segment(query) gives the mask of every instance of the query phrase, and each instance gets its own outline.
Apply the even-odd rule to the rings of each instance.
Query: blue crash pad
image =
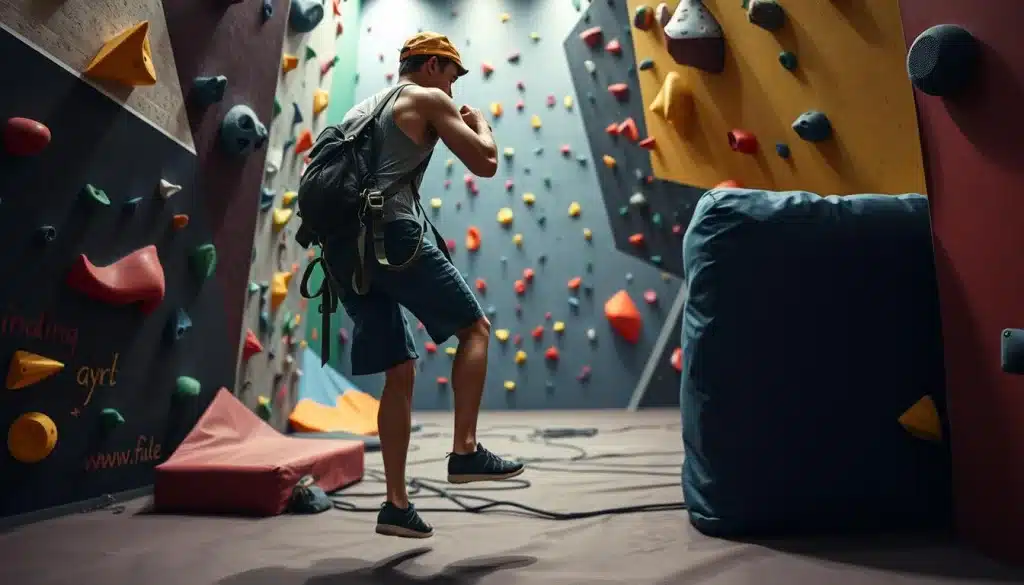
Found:
[[[951,505],[949,446],[913,438],[897,421],[901,414],[925,395],[931,396],[945,419],[943,353],[927,200],[921,195],[824,197],[805,192],[774,192],[740,189],[715,189],[700,198],[682,244],[688,296],[683,315],[681,403],[685,457],[681,478],[693,525],[706,534],[731,537],[862,530],[913,530],[949,524]]]

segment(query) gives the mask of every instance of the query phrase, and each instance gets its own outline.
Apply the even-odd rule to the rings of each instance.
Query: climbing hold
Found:
[[[501,13],[499,16],[500,22],[504,23],[508,21],[511,17],[509,13],[505,12],[507,13]]]
[[[320,74],[321,78],[325,76],[339,61],[341,59],[337,56],[336,56],[323,62],[320,67]]]
[[[457,348],[453,347],[445,347],[444,351],[446,355],[453,356],[457,355]]]
[[[223,99],[225,93],[228,80],[226,76],[220,75],[215,76],[202,76],[196,77],[193,81],[191,92],[191,97],[199,104],[205,106],[218,102]]]
[[[313,110],[314,116],[318,115],[328,108],[329,100],[329,93],[325,90],[319,88],[315,90],[313,98]]]
[[[290,282],[293,275],[291,272],[275,272],[272,278],[270,289],[271,305],[272,309],[276,311],[287,296]]]
[[[618,83],[607,86],[608,91],[619,101],[624,101],[628,99],[629,95],[629,86],[625,83]]]
[[[537,42],[539,41],[541,37],[539,33],[537,32],[531,32],[530,34],[529,32],[529,37],[532,41]]]
[[[262,147],[266,141],[268,136],[267,128],[258,118],[256,114],[249,106],[240,104],[234,106],[226,113],[220,125],[219,134],[221,147],[231,156],[244,156]]]
[[[522,199],[524,204],[528,206],[534,205],[536,201],[535,194],[527,192],[522,195]]]
[[[585,333],[588,340],[588,341],[592,342],[596,341],[597,336],[596,331],[596,330],[592,328],[588,328]]]
[[[272,17],[274,9],[273,4],[273,0],[262,0],[261,11],[261,18],[264,23]]]
[[[639,132],[635,121],[631,116],[619,124],[616,129],[617,134],[625,137],[632,142],[636,142],[639,138]]]
[[[317,57],[317,53],[311,46],[307,45],[304,50],[304,60],[308,61],[309,60]]]
[[[475,281],[475,288],[481,293],[485,293],[487,288],[487,284],[484,278],[477,278]]]
[[[676,347],[670,357],[670,365],[678,372],[682,372],[682,352],[681,347]]]
[[[554,106],[556,102],[555,97],[553,94],[549,94],[546,98],[546,104],[548,108],[554,107]]]
[[[569,290],[573,291],[578,290],[582,282],[582,277],[574,277],[568,281],[567,286]]]
[[[51,225],[43,225],[36,229],[36,238],[39,243],[46,244],[55,240],[57,236],[57,232],[55,227]]]
[[[666,74],[661,88],[649,107],[650,111],[658,114],[667,121],[677,126],[682,125],[688,112],[689,107],[692,103],[689,92],[684,88],[682,78],[677,72],[672,71]]]
[[[979,58],[980,50],[978,41],[964,28],[949,24],[940,24],[927,29],[918,36],[912,44],[908,52],[906,66],[910,80],[917,89],[928,95],[939,97],[945,97],[954,95],[968,84],[974,76]]]
[[[517,365],[523,365],[527,360],[527,356],[526,352],[522,350],[518,350],[514,356],[514,360]]]
[[[430,204],[433,210],[438,210],[441,208],[443,203],[441,198],[435,198],[437,197],[430,199]]]
[[[643,294],[643,297],[646,303],[650,305],[653,305],[657,303],[658,299],[657,292],[651,289],[647,289]]]
[[[656,146],[656,141],[654,137],[648,137],[638,142],[638,146],[648,150],[653,150]]]
[[[725,46],[722,28],[712,14],[706,8],[701,0],[680,0],[669,22],[664,25],[665,46],[670,55],[676,63],[697,68],[712,73],[720,73],[725,67]]]
[[[186,214],[175,214],[172,218],[172,228],[175,230],[180,230],[184,228],[188,225],[190,217]]]
[[[596,71],[596,64],[591,60],[585,60],[583,63],[585,69],[589,74],[594,75]]]
[[[538,115],[531,115],[531,127],[535,130],[539,129],[543,126],[540,118]]]
[[[215,273],[217,260],[217,254],[215,246],[211,243],[207,243],[194,248],[189,257],[189,261],[190,267],[197,278],[201,280],[205,280],[211,277]]]
[[[824,113],[812,110],[802,114],[793,122],[792,127],[799,137],[810,142],[818,142],[826,140],[831,137],[833,129],[830,121]]]
[[[730,148],[734,151],[746,154],[752,154],[756,152],[758,145],[756,137],[753,133],[744,130],[734,129],[727,133],[728,140]]]
[[[507,159],[511,159],[515,156],[515,151],[513,147],[507,147],[503,149],[503,156]]]
[[[276,118],[282,111],[282,107],[276,95],[273,102],[272,113],[272,118]]]
[[[138,302],[142,311],[146,314],[152,313],[163,301],[166,289],[164,273],[156,246],[150,245],[139,249],[106,266],[99,267],[94,265],[85,254],[80,254],[73,264],[66,278],[66,285],[78,292],[95,300],[113,305],[124,305]]]
[[[285,53],[287,54],[283,54],[281,64],[282,73],[287,73],[297,68],[299,61],[297,56]]]
[[[86,77],[100,80],[117,82],[131,87],[153,85],[157,82],[156,73],[152,59],[151,48],[148,32],[150,24],[148,21],[142,21],[118,33],[115,37],[107,41],[86,67],[83,73]]]
[[[612,54],[617,56],[621,55],[622,51],[621,42],[617,39],[613,39],[605,45],[605,51]]]
[[[631,343],[639,342],[642,325],[641,316],[636,306],[626,290],[621,290],[607,300],[604,306],[604,313],[614,331]]]
[[[646,198],[644,194],[639,192],[637,192],[630,196],[629,204],[635,207],[641,207],[646,206],[647,202]]]
[[[568,215],[573,218],[579,217],[581,210],[581,205],[576,201],[570,203],[568,210]]]
[[[482,236],[478,227],[474,226],[467,227],[465,242],[465,245],[468,251],[475,252],[479,250],[482,240]]]
[[[6,386],[8,390],[18,390],[33,385],[57,374],[65,367],[63,363],[28,351],[18,350],[12,355],[6,379]]]
[[[251,329],[247,329],[243,344],[242,353],[242,357],[243,361],[247,361],[254,355],[263,351],[263,346],[256,334]]]
[[[527,283],[531,283],[535,277],[535,273],[534,269],[530,268],[525,268],[523,271],[523,278]]]
[[[499,329],[495,331],[495,336],[498,341],[504,343],[509,339],[510,333],[509,329]]]
[[[168,321],[166,328],[166,335],[169,341],[178,341],[192,328],[192,321],[190,317],[183,308],[177,308]]]
[[[283,193],[281,201],[281,205],[285,207],[290,206],[297,200],[298,194],[296,191],[287,191]]]
[[[103,408],[100,413],[99,420],[101,427],[105,432],[109,432],[121,425],[125,423],[125,419],[117,409],[111,408]]]
[[[514,245],[518,247],[522,246],[524,236],[520,233],[518,233],[514,235],[512,240]]]
[[[544,331],[544,326],[538,325],[531,331],[531,335],[535,340],[539,340],[543,337]]]
[[[570,146],[566,144],[567,145],[562,145],[560,148],[560,153],[564,156],[568,157],[571,153],[571,148]]]
[[[521,295],[525,293],[526,289],[526,283],[522,280],[516,280],[514,283],[514,291],[517,295]]]
[[[776,152],[778,156],[784,159],[788,159],[790,157],[791,153],[790,147],[784,143],[777,143],[775,147]]]
[[[792,71],[796,69],[798,65],[798,59],[796,55],[789,51],[783,51],[779,53],[778,60],[781,66],[787,70]]]
[[[617,163],[616,159],[612,156],[605,154],[607,155],[603,155],[602,160],[607,168],[612,169],[616,167]]]
[[[544,355],[546,360],[551,361],[558,361],[560,357],[559,351],[557,347],[553,346],[549,346],[545,351]]]
[[[58,434],[56,425],[50,417],[40,412],[29,412],[19,416],[9,427],[7,443],[9,452],[13,458],[22,463],[36,463],[46,458],[56,446]]]
[[[201,391],[201,383],[195,378],[187,376],[179,376],[176,381],[175,396],[179,398],[188,398],[200,396]]]
[[[654,22],[654,12],[648,5],[639,5],[634,12],[633,24],[637,29],[646,31],[652,27]]]
[[[182,186],[170,182],[164,179],[160,179],[157,190],[162,198],[167,199],[182,190]]]
[[[942,441],[943,435],[942,425],[936,405],[932,397],[926,395],[920,399],[900,416],[898,420],[907,432],[920,439],[936,442]]]
[[[336,16],[341,17],[342,15],[339,0],[332,0],[333,14]]]
[[[7,120],[4,128],[3,139],[5,150],[8,154],[15,156],[32,156],[41,153],[50,142],[52,137],[49,128],[40,122],[31,119],[20,117],[12,117]]]
[[[343,33],[343,24],[340,20],[336,24],[335,35],[336,37],[342,35]],[[358,72],[356,76],[358,80]],[[264,1],[268,1],[270,0],[266,0]]]
[[[603,33],[601,27],[592,27],[581,32],[579,36],[584,43],[591,48],[596,48],[601,42]]]
[[[273,210],[272,217],[273,232],[280,232],[293,215],[293,210],[289,208],[279,208]]]
[[[503,114],[503,106],[498,102],[492,102],[490,105],[490,112],[493,117],[498,118]]]
[[[653,59],[648,58],[641,61],[638,66],[639,70],[643,71],[648,70],[654,68],[655,64]]]
[[[262,395],[257,397],[256,413],[261,420],[268,421],[272,418],[273,412],[273,407],[268,397]]]
[[[552,326],[552,330],[556,333],[563,333],[566,326],[564,322],[560,321],[555,321]]]
[[[786,15],[781,5],[774,0],[749,0],[747,8],[749,22],[769,31],[776,31],[784,26],[786,19]]]
[[[297,139],[294,149],[295,155],[301,154],[313,147],[313,137],[310,129],[303,129]]]
[[[660,26],[665,27],[671,20],[672,14],[666,2],[660,2],[655,9],[655,17]]]
[[[742,188],[742,184],[735,180],[728,180],[722,181],[712,187],[712,189],[740,188]]]
[[[583,236],[586,241],[591,241],[592,239],[592,232],[590,228],[584,228],[583,231]]]
[[[567,110],[571,110],[574,104],[574,101],[571,95],[566,95],[563,99],[563,105]]]
[[[260,202],[259,207],[261,211],[267,211],[272,207],[275,200],[276,194],[273,190],[267,187],[262,187],[260,194]]]
[[[493,73],[494,69],[493,65],[486,62],[481,64],[481,70],[484,77],[489,77]]]
[[[289,13],[289,25],[293,32],[300,33],[310,33],[321,22],[324,16],[324,9],[320,2],[313,0],[291,0],[291,5]]]
[[[503,386],[506,390],[510,392],[515,391],[516,387],[516,383],[511,380],[508,380],[504,381]]]
[[[304,119],[301,109],[297,102],[292,102],[293,106],[293,112],[292,125],[297,125],[302,123]]]
[[[644,234],[640,233],[634,233],[628,237],[628,240],[631,245],[638,247],[645,246],[645,239]]]
[[[79,197],[88,204],[104,206],[110,206],[110,200],[104,191],[90,184],[86,184],[79,192]]]
[[[497,214],[497,219],[498,223],[506,227],[511,225],[513,221],[513,212],[511,208],[506,207],[500,209]]]

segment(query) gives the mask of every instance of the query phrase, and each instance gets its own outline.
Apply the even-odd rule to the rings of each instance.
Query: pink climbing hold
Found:
[[[608,90],[618,101],[625,101],[629,96],[629,86],[625,83],[617,83],[608,86]]]
[[[489,77],[494,71],[494,67],[488,63],[484,62],[481,66],[482,73],[485,77]]]
[[[621,44],[618,39],[614,39],[606,44],[605,49],[607,52],[617,56],[622,54],[622,49]]]
[[[646,303],[652,305],[657,303],[658,297],[656,291],[649,289],[643,293],[643,297]]]
[[[571,149],[569,145],[562,145],[560,149],[561,154],[565,156],[567,156],[571,154]]]
[[[517,90],[522,91],[526,88],[523,81],[517,81],[516,86]]]
[[[590,379],[592,371],[591,367],[588,365],[584,365],[577,376],[577,380],[582,382],[587,381]]]
[[[590,47],[594,48],[599,44],[602,39],[602,31],[601,27],[592,27],[581,32],[579,36],[582,41]]]
[[[344,328],[340,328],[338,332],[338,339],[339,343],[343,345],[348,343],[349,335],[348,331]]]
[[[514,184],[512,179],[506,179],[505,184],[505,190],[508,191],[512,191],[514,187]]]
[[[525,108],[525,104],[523,100],[522,101],[521,99],[516,102],[515,106],[517,110],[521,111]]]
[[[520,53],[518,52],[512,52],[507,58],[508,62],[513,63],[517,63],[520,59]]]
[[[546,105],[549,107],[554,107],[556,103],[556,99],[554,95],[549,94],[546,99]]]

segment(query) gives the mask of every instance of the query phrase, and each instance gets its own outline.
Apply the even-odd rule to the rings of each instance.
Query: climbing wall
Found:
[[[646,30],[634,30],[633,41],[638,61],[641,95],[647,110],[647,127],[658,146],[649,155],[656,177],[705,188],[730,179],[752,188],[797,189],[833,194],[925,192],[924,177],[913,97],[905,69],[906,50],[897,0],[868,0],[860,2],[775,2],[771,0],[689,0],[659,4],[640,0],[628,0],[629,11]]]
[[[595,171],[602,157],[590,151],[581,115],[585,98],[574,90],[562,44],[581,15],[570,2],[540,4],[482,1],[433,4],[403,0],[364,1],[359,34],[357,102],[386,87],[398,72],[397,55],[403,40],[421,28],[448,34],[461,50],[470,73],[456,83],[455,99],[482,108],[490,119],[502,154],[498,173],[492,180],[473,177],[444,147],[439,145],[421,188],[428,213],[454,246],[454,260],[471,286],[485,285],[476,292],[492,320],[493,330],[485,408],[594,408],[627,406],[646,368],[655,351],[665,319],[680,289],[680,281],[648,263],[617,252]],[[415,409],[447,409],[451,406],[450,370],[455,339],[434,349],[422,329],[414,332],[420,351]],[[379,395],[380,377],[356,377],[351,380],[364,391]],[[604,311],[608,302],[628,335],[617,334]],[[343,373],[350,372],[345,344],[333,364]],[[471,228],[481,237],[479,250],[471,253],[465,248]],[[678,387],[678,376],[655,378],[656,383]],[[634,344],[630,322],[643,321]],[[350,325],[344,317],[334,323],[347,333]]]
[[[2,86],[19,90],[0,93],[0,117],[4,122],[0,155],[0,232],[5,251],[0,260],[6,283],[0,290],[0,355],[6,362],[5,390],[0,398],[0,428],[4,429],[7,448],[0,458],[0,516],[10,516],[150,485],[153,467],[175,449],[219,387],[232,385],[234,352],[223,311],[223,288],[213,275],[220,265],[212,239],[214,228],[196,181],[196,156],[177,141],[80,78],[75,73],[6,31],[0,31],[0,52],[7,62],[0,72]],[[109,66],[143,62],[144,36],[133,35],[110,51],[93,72],[118,73],[121,79],[137,81],[147,68]]]
[[[290,26],[285,37],[268,143],[268,152],[261,194],[244,322],[243,347],[236,384],[239,396],[256,408],[258,413],[282,431],[287,427],[287,417],[295,403],[295,392],[301,371],[297,351],[305,345],[303,316],[307,305],[297,292],[307,254],[295,243],[293,218],[299,182],[304,165],[304,154],[327,123],[334,67],[341,60],[336,46],[343,31],[340,1],[311,5],[314,11],[321,7],[325,13],[310,32],[300,32]]]

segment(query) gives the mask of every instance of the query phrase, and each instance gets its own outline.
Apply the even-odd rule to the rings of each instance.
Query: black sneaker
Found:
[[[399,508],[389,502],[384,502],[381,507],[377,520],[376,533],[384,535],[408,538],[427,538],[433,536],[433,528],[420,517],[412,503],[405,509]]]
[[[520,475],[524,470],[524,464],[503,459],[484,448],[481,444],[477,442],[477,448],[474,453],[466,454],[450,454],[448,462],[448,482],[458,484],[484,481],[492,481],[508,479]]]

